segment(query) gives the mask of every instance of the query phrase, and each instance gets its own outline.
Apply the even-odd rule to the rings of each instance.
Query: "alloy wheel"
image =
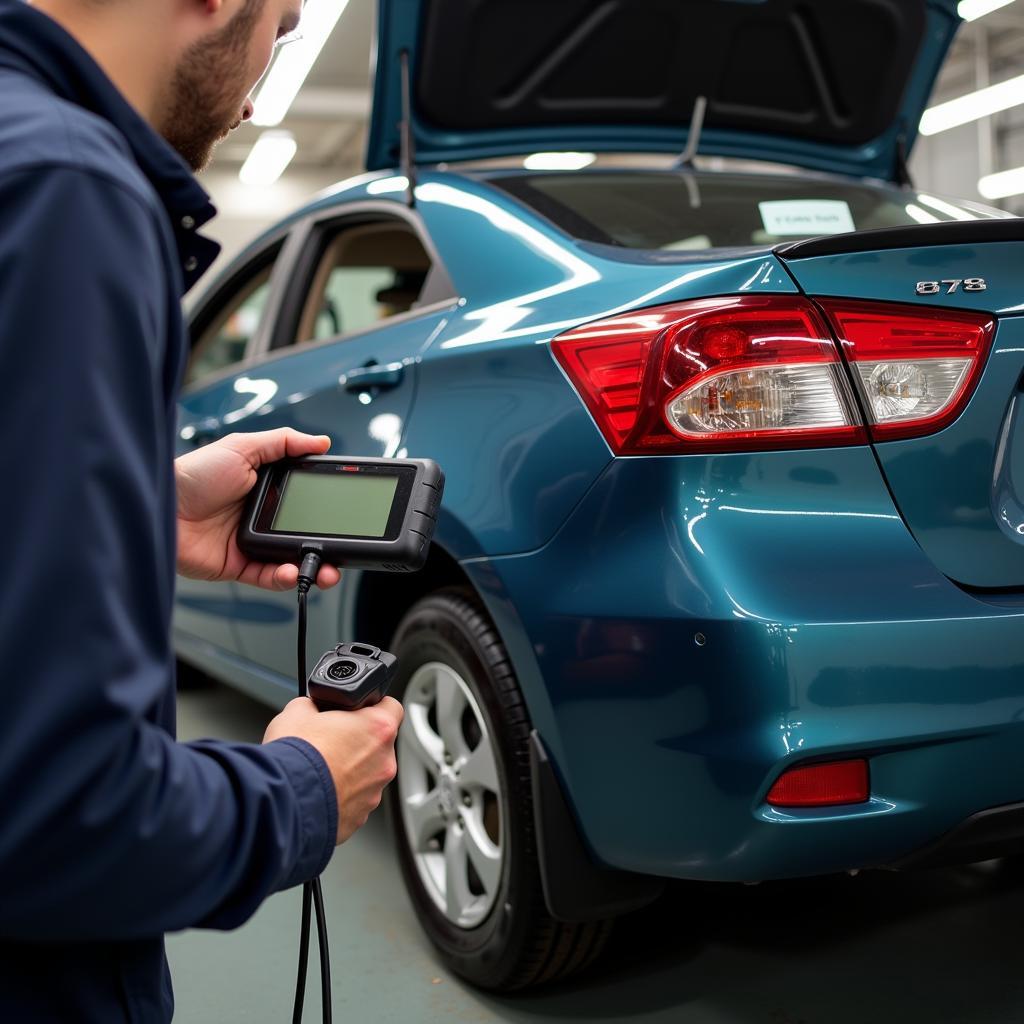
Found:
[[[498,773],[491,732],[470,687],[452,667],[439,661],[422,665],[410,679],[404,698],[405,716],[398,740],[398,789],[404,829],[420,879],[431,898],[451,923],[468,930],[480,924],[492,910],[500,889],[503,863],[503,813]]]

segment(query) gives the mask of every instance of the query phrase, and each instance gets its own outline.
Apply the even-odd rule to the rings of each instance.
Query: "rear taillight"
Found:
[[[986,314],[829,299],[819,300],[828,322],[813,302],[796,296],[741,296],[685,302],[635,312],[575,328],[553,341],[554,354],[577,389],[613,450],[621,455],[814,447],[861,443],[868,441],[834,338],[840,341],[868,419],[871,438],[879,441],[920,436],[940,430],[960,415],[974,391],[990,348],[996,323]]]
[[[811,447],[858,443],[867,441],[836,346],[824,320],[811,301],[795,296],[741,296],[693,301],[644,310],[574,328],[552,342],[556,357],[580,393],[614,452],[625,455]]]
[[[995,327],[992,317],[986,314],[835,300],[820,300],[849,361],[869,419],[869,430],[876,441],[919,436],[941,430],[960,415],[973,393],[988,354]]]

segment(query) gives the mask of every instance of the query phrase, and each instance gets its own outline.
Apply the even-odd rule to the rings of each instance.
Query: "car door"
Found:
[[[234,406],[239,369],[251,358],[262,331],[267,327],[267,318],[275,286],[275,272],[284,242],[280,239],[259,252],[201,302],[191,320],[191,353],[178,406],[176,455],[183,455],[214,440],[233,429],[222,418]],[[236,654],[240,652],[235,620],[238,614],[235,584],[213,583],[178,577],[173,629]]]
[[[387,458],[400,456],[404,429],[413,402],[419,354],[445,325],[456,300],[450,283],[418,220],[412,214],[390,210],[391,204],[361,205],[344,215],[325,215],[306,224],[304,244],[289,274],[290,284],[263,357],[232,380],[233,394],[221,416],[222,424],[244,431],[287,426],[309,433],[330,435],[334,454]],[[291,681],[294,673],[295,595],[240,588],[237,598],[236,629],[245,658]],[[325,648],[345,638],[339,637],[340,605],[355,578],[353,573],[341,588],[329,594],[311,593],[309,631],[311,647]]]

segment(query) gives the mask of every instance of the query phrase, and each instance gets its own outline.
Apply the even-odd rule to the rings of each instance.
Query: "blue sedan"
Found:
[[[412,902],[428,935],[454,971],[492,990],[534,985],[583,967],[600,952],[615,916],[657,898],[666,878],[747,881],[988,857],[1024,843],[1024,287],[1024,224],[994,211],[913,190],[905,166],[920,112],[957,23],[954,0],[801,4],[793,0],[523,4],[383,0],[367,174],[323,195],[255,242],[192,310],[193,353],[180,409],[180,451],[233,431],[285,426],[330,435],[339,455],[435,458],[448,475],[437,535],[426,569],[410,577],[354,572],[311,604],[310,650],[358,639],[396,652],[407,716],[399,740],[399,778],[390,795],[396,850]],[[174,634],[181,659],[276,705],[292,693],[295,623],[293,596],[180,581]],[[620,163],[573,171],[528,170],[479,160],[551,148],[627,153]]]

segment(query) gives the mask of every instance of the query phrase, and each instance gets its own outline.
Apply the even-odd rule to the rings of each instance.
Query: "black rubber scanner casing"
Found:
[[[261,468],[257,483],[248,498],[238,531],[238,544],[243,553],[255,560],[270,563],[299,563],[307,552],[317,552],[325,563],[336,566],[395,572],[415,572],[425,563],[435,528],[444,488],[444,475],[438,464],[430,460],[374,459],[324,456],[293,460],[283,460]],[[349,467],[365,466],[392,469],[411,468],[414,472],[406,471],[412,482],[404,515],[393,539],[356,537],[291,535],[258,528],[264,503],[273,487],[279,488],[289,471],[304,464],[330,464]]]

